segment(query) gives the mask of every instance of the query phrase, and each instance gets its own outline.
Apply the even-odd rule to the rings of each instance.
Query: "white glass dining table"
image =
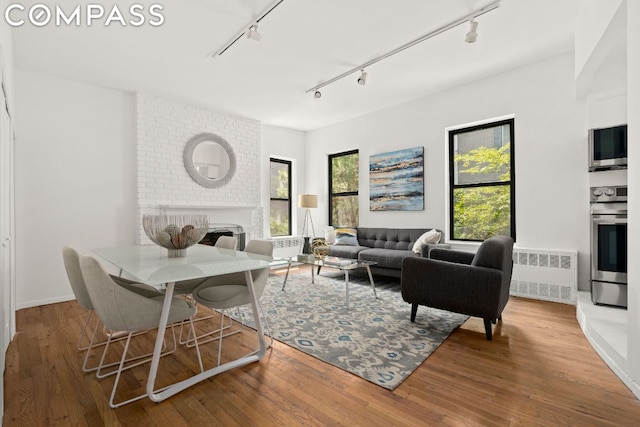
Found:
[[[186,257],[170,258],[166,249],[156,245],[145,245],[92,249],[94,254],[115,266],[142,283],[154,286],[166,286],[163,307],[158,327],[158,331],[146,388],[148,396],[152,401],[159,402],[197,383],[228,370],[260,360],[265,353],[266,347],[254,289],[251,271],[269,267],[272,257],[198,244],[188,248]],[[260,348],[257,353],[248,355],[204,371],[191,377],[156,391],[155,384],[175,282],[238,272],[244,272],[249,291],[255,324],[260,344]]]

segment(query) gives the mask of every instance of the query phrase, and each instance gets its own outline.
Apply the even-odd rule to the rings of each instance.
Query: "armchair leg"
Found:
[[[492,320],[490,319],[484,319],[484,323],[486,335],[487,340],[492,340]]]
[[[417,313],[418,304],[416,303],[412,303],[411,312],[411,316],[410,318],[411,322],[415,322],[415,320]]]

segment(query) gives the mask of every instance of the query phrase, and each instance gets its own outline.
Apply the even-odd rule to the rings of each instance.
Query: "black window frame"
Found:
[[[328,222],[330,226],[343,226],[346,224],[333,224],[333,219],[332,215],[333,209],[333,197],[348,196],[359,196],[359,191],[344,192],[336,193],[333,192],[333,159],[339,157],[351,155],[358,154],[358,161],[359,159],[359,149],[354,149],[348,151],[330,154],[328,158],[328,186],[329,190],[328,205]]]
[[[510,230],[511,238],[516,242],[516,215],[515,192],[516,185],[515,170],[515,118],[509,118],[485,123],[478,125],[460,128],[448,131],[449,175],[449,240],[454,241],[459,241],[480,242],[480,239],[463,239],[454,237],[454,190],[461,188],[472,188],[500,186],[510,185]],[[509,124],[510,132],[510,146],[509,150],[510,156],[510,181],[498,181],[475,184],[455,184],[455,177],[454,146],[455,136],[459,134],[490,128],[495,128]]]
[[[278,158],[270,157],[270,167],[272,162],[273,163],[287,164],[288,174],[288,198],[277,198],[271,197],[271,190],[270,193],[270,204],[269,221],[271,224],[271,202],[275,200],[276,201],[288,201],[288,234],[280,235],[275,236],[291,236],[293,231],[292,224],[292,216],[293,212],[292,199],[292,161]],[[270,236],[271,234],[271,228],[269,227]],[[271,173],[270,178],[271,180]]]

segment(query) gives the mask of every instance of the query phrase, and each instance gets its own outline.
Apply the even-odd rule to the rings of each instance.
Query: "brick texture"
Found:
[[[136,100],[137,147],[136,151],[138,220],[136,232],[140,243],[150,243],[142,227],[142,215],[146,213],[158,213],[160,205],[187,207],[193,206],[197,213],[209,214],[211,222],[216,222],[216,218],[234,218],[233,210],[239,210],[246,216],[248,210],[252,238],[262,238],[262,210],[260,206],[260,152],[261,126],[259,121],[221,113],[178,103],[149,95],[138,94]],[[192,137],[204,132],[217,134],[226,140],[234,150],[237,162],[236,171],[230,182],[219,188],[205,188],[193,181],[184,168],[183,151],[186,144]]]

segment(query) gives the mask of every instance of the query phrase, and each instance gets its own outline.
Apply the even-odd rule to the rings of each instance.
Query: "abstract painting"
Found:
[[[369,172],[370,176],[370,211],[415,211],[424,210],[424,147],[406,149],[373,155],[370,156]]]

